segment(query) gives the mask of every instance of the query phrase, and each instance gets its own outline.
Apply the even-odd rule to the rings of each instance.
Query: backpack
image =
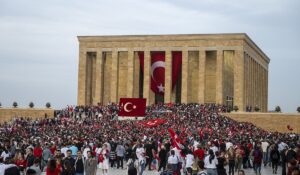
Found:
[[[272,154],[272,159],[277,160],[278,158],[278,154],[276,152]]]
[[[136,169],[134,165],[134,161],[133,160],[129,163],[128,167],[128,171],[131,171]]]

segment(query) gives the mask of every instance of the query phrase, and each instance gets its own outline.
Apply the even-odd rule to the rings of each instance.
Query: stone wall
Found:
[[[12,118],[17,117],[29,117],[34,119],[39,118],[44,118],[46,113],[49,118],[55,117],[54,116],[54,109],[36,108],[0,108],[0,123],[2,123],[6,121],[10,121]]]
[[[269,131],[276,131],[286,133],[291,132],[287,129],[287,125],[290,125],[292,129],[293,127],[293,132],[298,133],[300,133],[300,114],[284,113],[240,113],[238,112],[236,113],[232,112],[234,113],[229,113],[223,114],[235,120],[242,122],[250,122],[254,124],[259,127]]]

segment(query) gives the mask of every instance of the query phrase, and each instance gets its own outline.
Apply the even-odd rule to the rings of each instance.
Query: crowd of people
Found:
[[[157,104],[147,107],[145,121],[159,118],[164,119],[164,123],[152,127],[143,125],[138,121],[118,120],[119,105],[115,104],[87,106],[71,106],[56,112],[54,118],[34,119],[18,117],[9,122],[1,124],[0,129],[0,175],[16,175],[20,174],[33,175],[39,175],[44,171],[48,175],[96,175],[99,168],[101,175],[108,175],[111,168],[123,169],[129,175],[141,175],[146,171],[151,171],[163,175],[178,175],[183,173],[190,175],[223,175],[244,174],[243,169],[252,169],[257,175],[261,173],[262,166],[272,166],[273,174],[292,175],[299,175],[300,149],[300,134],[290,133],[269,132],[250,123],[238,122],[227,117],[221,112],[226,112],[226,106],[211,104]],[[175,135],[171,136],[170,130],[174,131]],[[279,173],[278,166],[282,167]]]

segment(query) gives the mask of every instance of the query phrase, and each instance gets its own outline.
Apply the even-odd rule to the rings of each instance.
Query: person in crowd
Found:
[[[297,155],[296,146],[293,144],[291,144],[289,149],[287,151],[286,155],[287,163],[288,171],[287,175],[291,175],[294,168],[296,167],[297,163]]]
[[[49,148],[49,144],[47,143],[46,142],[45,147],[42,152],[42,161],[43,159],[42,165],[42,169],[46,166],[49,159],[53,157],[52,156],[51,152]]]
[[[60,175],[75,175],[74,168],[69,160],[65,160],[63,163],[63,169]]]
[[[160,150],[158,154],[159,160],[159,166],[158,171],[159,173],[162,169],[164,171],[166,169],[167,161],[167,153],[166,149],[164,145],[162,145]]]
[[[75,156],[76,157],[75,162],[75,167],[74,165],[75,169],[75,175],[84,175],[84,163],[85,161],[81,151],[79,149],[77,152],[77,156]],[[73,155],[72,156],[74,157]]]
[[[108,175],[107,172],[108,174],[109,164],[109,160],[110,152],[109,152],[107,144],[103,144],[101,151],[98,158],[99,163],[99,167],[102,173],[102,175]]]
[[[71,150],[67,150],[67,157],[65,157],[63,161],[63,165],[65,165],[64,162],[67,161],[70,163],[70,166],[73,170],[74,172],[75,166],[75,160],[72,156],[72,151]],[[66,166],[62,166],[62,169],[66,168],[64,167]]]
[[[173,150],[171,150],[170,155],[168,158],[168,164],[170,165],[172,172],[176,172],[178,171],[179,159],[177,155],[175,155],[175,151]]]
[[[27,148],[26,160],[27,164],[26,167],[31,167],[34,163],[35,158],[33,154],[33,150],[30,146],[30,148]]]
[[[62,171],[62,169],[56,165],[56,160],[54,159],[50,159],[52,160],[48,161],[48,164],[46,170],[46,175],[60,175],[61,171]]]
[[[23,153],[20,152],[16,155],[18,155],[17,160],[16,159],[15,163],[19,169],[21,173],[25,174],[23,173],[25,172],[27,165],[27,163]]]
[[[204,161],[205,167],[207,170],[207,174],[210,175],[218,175],[217,169],[218,161],[217,157],[215,155],[214,151],[211,149],[209,149],[208,154],[205,158]]]
[[[117,168],[118,170],[120,166],[122,170],[123,168],[123,162],[125,154],[125,148],[121,142],[119,142],[116,148],[117,162]]]
[[[43,150],[39,142],[39,140],[34,148],[33,153],[34,153],[34,157],[39,159],[42,160],[43,160],[42,157]]]
[[[235,154],[236,155],[235,158],[236,158],[235,161],[235,170],[236,172],[240,170],[241,170],[242,165],[242,161],[244,153],[244,151],[240,145],[238,145],[236,149]]]
[[[153,145],[150,140],[147,140],[147,141],[144,147],[145,147],[146,155],[146,164],[145,169],[148,165],[148,170],[151,171],[151,163],[153,159],[153,152],[152,154],[154,147],[153,149]]]
[[[218,160],[217,169],[218,175],[227,175],[225,167],[224,167],[227,163],[225,156],[225,153],[223,152],[216,152],[217,160]]]
[[[256,175],[261,175],[261,168],[263,156],[263,152],[260,144],[259,144],[255,146],[253,154],[254,159],[253,164]]]
[[[185,158],[185,165],[186,171],[188,175],[192,175],[192,167],[194,163],[195,160],[194,157],[193,153],[190,149],[189,151],[188,149],[187,154]]]
[[[137,158],[136,159],[136,154],[132,153],[128,160],[126,164],[127,166],[127,175],[136,175],[138,174],[139,162]]]
[[[34,164],[30,166],[27,168],[35,171],[35,175],[41,175],[42,173],[40,167],[40,161],[37,157],[37,159],[34,159],[33,163]]]
[[[85,175],[96,175],[97,169],[97,161],[93,156],[91,152],[92,151],[88,151],[88,158],[84,161],[84,165]]]
[[[280,153],[279,153],[277,145],[274,144],[270,146],[270,158],[272,165],[273,174],[277,174],[278,165],[280,158]]]
[[[261,143],[262,150],[263,152],[263,160],[264,166],[266,166],[268,162],[268,148],[270,145],[267,140],[263,140]]]
[[[204,159],[204,154],[205,154],[203,149],[202,148],[201,144],[198,144],[197,147],[197,149],[195,150],[193,154],[194,154],[194,156],[198,158],[198,159],[203,161]]]
[[[227,152],[226,157],[228,162],[229,168],[229,175],[234,175],[234,168],[235,164],[236,156],[233,146],[230,146]]]
[[[75,160],[78,153],[78,149],[76,145],[75,146],[75,142],[73,142],[72,146],[68,149],[71,150],[72,154],[72,156]]]
[[[195,175],[207,175],[207,172],[205,170],[204,165],[205,167],[204,161],[200,160],[198,163],[199,170],[197,174]]]
[[[145,169],[146,164],[145,151],[145,150],[142,144],[140,143],[139,143],[137,148],[136,149],[136,156],[138,159],[139,163],[139,167],[138,169],[139,175],[142,175]]]

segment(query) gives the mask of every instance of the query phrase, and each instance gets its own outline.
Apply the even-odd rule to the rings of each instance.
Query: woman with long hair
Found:
[[[236,157],[235,152],[233,148],[233,146],[231,146],[228,150],[226,155],[227,161],[228,159],[229,169],[229,175],[232,175],[230,174],[234,175],[234,171],[235,161]]]
[[[19,152],[17,156],[17,161],[16,159],[15,163],[19,169],[21,173],[22,171],[24,175],[25,174],[25,170],[27,165],[27,162],[25,158],[23,153]]]
[[[51,159],[52,160],[48,161],[48,164],[46,170],[46,175],[59,175],[61,171],[59,167],[57,166],[56,161],[57,160]]]
[[[207,170],[207,175],[218,175],[217,170],[218,160],[215,155],[213,151],[214,150],[209,149],[208,154],[205,158],[204,161],[205,167]]]
[[[138,167],[139,167],[138,161],[136,157],[135,153],[132,153],[127,162],[127,174],[130,175],[137,175],[138,171]]]

